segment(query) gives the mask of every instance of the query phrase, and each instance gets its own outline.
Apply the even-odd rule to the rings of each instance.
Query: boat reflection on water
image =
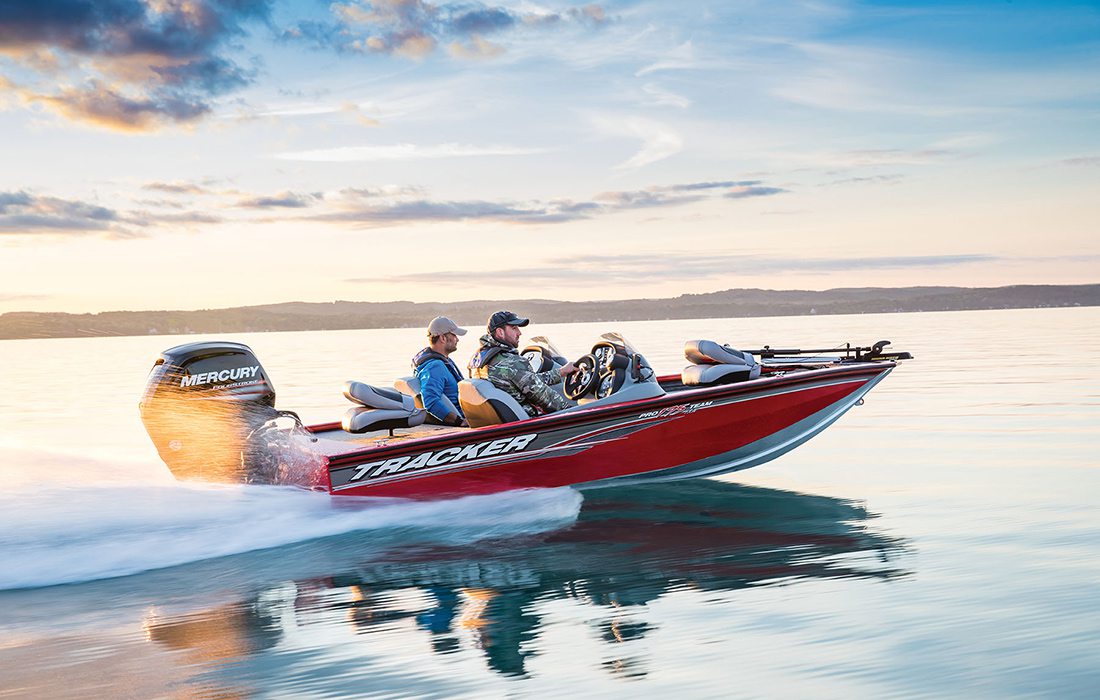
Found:
[[[907,574],[898,560],[906,543],[867,527],[873,515],[858,503],[832,498],[704,480],[665,485],[646,485],[585,492],[581,514],[572,526],[555,532],[483,541],[473,545],[418,544],[392,547],[334,575],[296,581],[281,594],[261,593],[249,602],[183,620],[147,620],[148,638],[178,650],[191,644],[210,645],[205,654],[232,654],[233,639],[243,644],[239,655],[247,656],[276,644],[289,627],[348,626],[364,641],[364,656],[373,656],[387,645],[386,636],[415,630],[430,637],[431,649],[438,654],[481,653],[492,670],[511,677],[526,675],[528,658],[540,651],[538,642],[550,601],[569,601],[584,607],[582,613],[604,643],[622,648],[610,650],[604,665],[611,673],[635,676],[647,673],[645,658],[631,651],[631,642],[643,638],[657,625],[646,616],[645,606],[659,599],[687,591],[730,592],[749,587],[814,579],[847,578],[889,579]],[[664,617],[660,625],[676,624]]]

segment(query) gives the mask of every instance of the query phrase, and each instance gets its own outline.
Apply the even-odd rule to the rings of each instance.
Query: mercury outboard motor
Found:
[[[251,435],[266,423],[284,413],[275,410],[275,391],[261,364],[248,346],[235,342],[214,341],[189,343],[165,350],[153,365],[140,405],[141,418],[161,458],[177,478],[224,482],[250,482],[256,480],[242,454]]]

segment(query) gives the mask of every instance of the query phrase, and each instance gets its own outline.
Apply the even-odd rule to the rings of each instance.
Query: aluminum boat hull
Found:
[[[596,488],[611,485],[709,476],[742,470],[770,461],[797,447],[833,423],[897,366],[893,361],[841,363],[827,368],[775,374],[736,384],[696,388],[681,387],[674,378],[662,378],[667,394],[658,398],[565,411],[528,420],[480,428],[379,438],[366,447],[340,441],[340,427],[332,423],[309,428],[326,460],[315,485],[336,495],[432,499],[521,489],[561,487]]]

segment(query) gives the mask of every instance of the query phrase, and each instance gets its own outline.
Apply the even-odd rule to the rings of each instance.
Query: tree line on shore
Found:
[[[442,302],[365,302],[339,301],[328,303],[292,302],[257,306],[199,310],[121,311],[81,314],[54,312],[11,312],[0,315],[0,339],[196,334],[418,327],[440,314],[477,329],[492,312],[506,308],[536,318],[539,323],[745,317],[941,311],[1082,306],[1100,306],[1100,284],[1092,285],[1028,285],[988,288],[932,287],[883,288],[849,288],[820,291],[736,289],[700,294],[687,294],[672,298],[576,302],[529,299],[525,300]]]

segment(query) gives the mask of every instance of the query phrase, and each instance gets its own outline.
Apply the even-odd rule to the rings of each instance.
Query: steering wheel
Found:
[[[599,367],[596,357],[590,353],[573,362],[576,370],[565,377],[564,386],[564,393],[566,397],[574,401],[579,399],[590,391],[596,382]]]

